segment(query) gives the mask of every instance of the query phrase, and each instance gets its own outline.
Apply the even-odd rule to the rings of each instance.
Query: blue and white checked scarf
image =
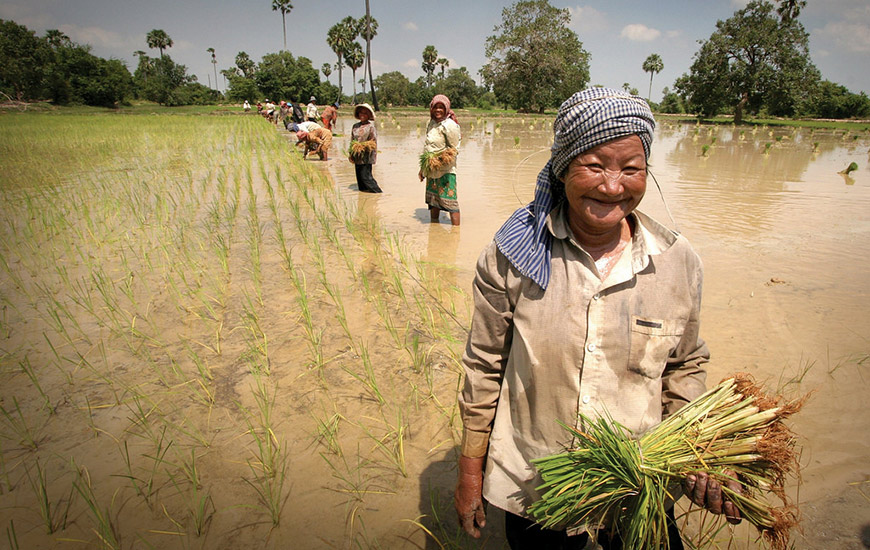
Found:
[[[499,249],[520,272],[534,281],[545,290],[550,279],[551,236],[546,227],[546,219],[552,209],[564,199],[564,184],[558,179],[577,155],[595,146],[620,137],[635,134],[641,139],[646,157],[649,157],[655,121],[646,101],[623,91],[605,88],[592,88],[576,93],[561,105],[554,123],[554,140],[549,161],[538,175],[534,199],[530,204],[517,210],[496,233],[495,240]]]

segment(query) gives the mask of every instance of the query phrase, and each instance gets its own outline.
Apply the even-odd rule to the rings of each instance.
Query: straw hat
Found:
[[[365,109],[369,111],[370,115],[370,120],[375,120],[375,114],[373,108],[367,103],[357,105],[354,109],[354,118],[360,119],[358,114],[360,109]]]

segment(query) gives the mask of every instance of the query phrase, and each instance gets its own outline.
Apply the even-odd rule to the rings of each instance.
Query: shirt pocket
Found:
[[[629,370],[651,379],[658,379],[661,375],[669,357],[676,348],[682,336],[684,324],[678,320],[667,320],[643,317],[632,315],[631,321],[630,336]]]

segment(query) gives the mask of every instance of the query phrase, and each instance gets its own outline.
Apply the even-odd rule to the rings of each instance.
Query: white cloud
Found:
[[[413,22],[410,21],[405,23],[402,26],[403,29],[409,31],[418,31],[418,26]]]
[[[420,64],[420,63],[416,58],[412,58],[407,60],[403,63],[404,68],[405,67],[409,67],[417,68]]]
[[[59,27],[59,30],[68,36],[74,42],[84,44],[89,44],[97,48],[125,48],[131,43],[130,39],[116,32],[107,30],[96,26],[83,27],[76,25],[64,24]],[[143,35],[141,42],[146,43]]]
[[[607,19],[605,14],[590,6],[578,6],[574,7],[568,7],[571,17],[571,26],[580,32],[601,31],[607,29]]]
[[[870,53],[870,24],[856,21],[839,21],[829,23],[820,29],[815,29],[814,32],[831,40],[836,43],[839,47],[846,51],[858,53]]]
[[[621,37],[632,41],[643,42],[647,42],[655,40],[661,36],[661,31],[646,26],[642,24],[630,24],[623,28],[620,34]]]
[[[670,39],[674,39],[679,37],[682,36],[682,31],[676,30],[669,30],[671,31],[666,31],[665,36]]]

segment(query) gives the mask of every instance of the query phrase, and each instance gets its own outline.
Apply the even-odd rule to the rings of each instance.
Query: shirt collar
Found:
[[[634,221],[635,229],[632,241],[632,268],[635,273],[642,271],[649,263],[650,256],[661,254],[671,247],[676,241],[678,234],[640,211],[636,210],[629,215]],[[568,223],[567,201],[562,201],[560,205],[556,206],[547,217],[546,224],[553,238],[565,240],[574,238]]]

